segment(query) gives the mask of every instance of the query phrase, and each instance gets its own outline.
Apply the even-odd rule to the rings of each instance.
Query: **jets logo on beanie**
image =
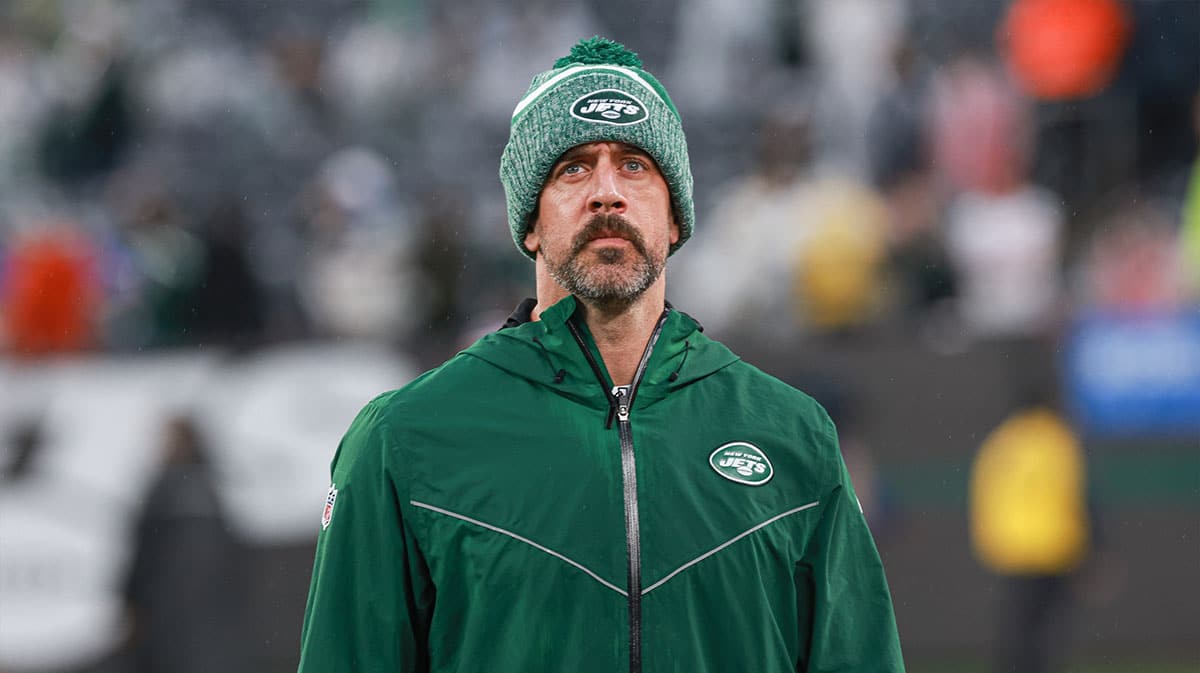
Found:
[[[517,247],[528,256],[534,257],[523,245],[542,188],[553,165],[563,153],[575,146],[598,141],[622,142],[642,149],[655,161],[669,188],[673,210],[682,235],[669,251],[673,253],[691,236],[694,226],[693,183],[681,118],[663,86],[643,68],[639,58],[620,44],[604,38],[596,37],[578,42],[566,57],[556,60],[553,69],[536,75],[524,97],[518,102],[512,116],[509,140],[501,157],[500,176],[506,195],[509,224]]]

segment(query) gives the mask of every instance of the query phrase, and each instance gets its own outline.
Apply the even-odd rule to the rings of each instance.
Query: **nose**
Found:
[[[623,214],[627,207],[627,200],[621,190],[616,167],[606,159],[602,159],[597,163],[593,175],[593,192],[589,201],[589,211],[593,213],[612,213]]]

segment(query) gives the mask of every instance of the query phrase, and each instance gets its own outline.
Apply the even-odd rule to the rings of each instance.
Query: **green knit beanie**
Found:
[[[575,44],[568,56],[558,59],[551,70],[536,75],[512,114],[510,137],[501,157],[500,176],[506,195],[509,224],[517,247],[530,258],[535,257],[523,245],[546,178],[559,157],[572,147],[596,141],[622,142],[638,147],[653,158],[667,183],[681,236],[669,251],[673,254],[691,235],[694,227],[693,184],[686,143],[680,116],[663,86],[649,73],[643,70],[640,59],[621,44],[595,36]]]

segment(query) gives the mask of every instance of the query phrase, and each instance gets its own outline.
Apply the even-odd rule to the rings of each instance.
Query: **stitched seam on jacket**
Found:
[[[427,503],[411,500],[410,505],[432,511],[476,525],[507,536],[524,543],[565,562],[582,571],[601,584],[623,596],[628,597],[628,592],[605,580],[588,568],[562,554],[537,543],[520,535],[504,529]]]
[[[819,501],[812,502],[779,514],[745,531],[679,567],[655,583],[643,589],[642,594],[644,596],[654,589],[662,585],[686,569],[717,553],[737,541],[779,520],[791,515],[817,506]]]

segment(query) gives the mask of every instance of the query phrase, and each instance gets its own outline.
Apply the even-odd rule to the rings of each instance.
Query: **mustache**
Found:
[[[591,218],[584,227],[575,237],[573,241],[573,254],[578,254],[590,242],[599,238],[614,237],[625,238],[642,256],[646,254],[645,243],[640,233],[624,218],[620,215],[615,213],[598,213]]]

